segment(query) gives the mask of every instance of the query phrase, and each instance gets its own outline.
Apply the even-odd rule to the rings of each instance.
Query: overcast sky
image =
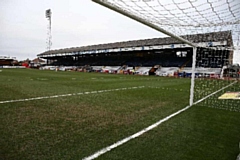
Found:
[[[15,57],[19,60],[29,59],[33,59],[37,57],[36,55],[45,51],[46,51],[47,29],[48,21],[45,16],[45,11],[50,8],[52,12],[52,42],[53,44],[51,49],[56,49],[81,46],[113,42],[143,39],[150,38],[163,37],[164,35],[152,29],[130,19],[103,7],[89,0],[72,0],[68,1],[52,0],[43,0],[39,1],[33,0],[0,0],[0,56],[6,56]],[[240,63],[240,53],[234,55],[234,62]]]

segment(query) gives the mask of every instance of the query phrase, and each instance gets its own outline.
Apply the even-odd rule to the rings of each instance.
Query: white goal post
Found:
[[[239,49],[240,19],[240,0],[91,0],[101,5],[130,18],[154,29],[183,43],[190,45],[193,49],[192,67],[191,76],[190,98],[189,99],[190,106],[194,104],[194,98],[195,102],[199,98],[194,97],[194,93],[203,96],[199,92],[204,92],[203,87],[207,89],[214,83],[211,81],[204,80],[206,84],[199,83],[202,87],[195,87],[195,73],[197,65],[197,58],[199,61],[199,57],[208,58],[208,61],[203,62],[209,65],[213,63],[218,63],[219,66],[228,65],[228,63],[223,63],[224,59],[223,56],[215,59],[202,56],[197,56],[197,51],[205,54],[209,53],[209,55],[215,56],[215,50],[222,50],[220,51],[216,51],[216,55],[223,54],[224,56],[224,50],[231,53]],[[192,39],[191,35],[220,32],[228,30],[229,36],[232,39],[220,46],[211,46],[215,38],[213,37],[208,40],[211,45],[207,46],[200,43],[196,43],[196,39]],[[225,87],[227,84],[222,82],[218,82],[217,86],[215,90]],[[205,39],[201,35],[198,39]],[[235,89],[230,91],[236,91],[236,86]]]

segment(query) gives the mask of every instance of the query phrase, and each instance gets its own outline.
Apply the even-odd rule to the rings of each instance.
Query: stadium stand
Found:
[[[61,53],[68,55],[67,53],[71,53],[85,51],[94,51],[108,49],[122,48],[133,47],[142,47],[158,45],[181,44],[180,43],[180,42],[172,38],[168,37],[164,38],[157,38],[141,40],[129,41],[123,42],[119,42],[103,44],[86,46],[79,47],[65,48],[67,49],[52,50],[44,52],[38,55],[38,57],[47,58],[45,57],[55,56],[53,55],[58,54],[60,55]],[[206,42],[208,43],[209,41],[213,42],[217,42],[221,41],[222,42],[229,39],[227,38],[232,35],[231,34],[231,33],[227,31],[222,31],[224,32],[213,32],[204,34],[188,35],[188,39],[190,39],[195,43]],[[231,41],[227,43],[232,43]],[[186,36],[182,36],[183,38]]]
[[[13,58],[8,57],[4,56],[0,56],[0,66],[12,66],[15,59]]]
[[[177,75],[187,77],[191,75],[191,72],[187,69],[192,67],[192,58],[193,52],[191,47],[176,40],[169,37],[157,38],[140,40],[120,42],[85,46],[46,51],[38,55],[39,58],[43,58],[47,60],[48,65],[53,66],[75,66],[78,71],[90,71],[106,72],[128,74],[155,75],[159,75],[163,76],[168,75],[172,76]],[[222,66],[232,64],[233,52],[222,48],[226,48],[232,44],[231,32],[227,31],[223,31],[221,32],[214,32],[202,34],[188,35],[188,39],[190,38],[193,42],[204,47],[199,47],[197,51],[197,66],[200,68],[222,68]],[[108,69],[104,66],[115,66],[114,69]],[[208,72],[203,76],[209,76],[211,75],[210,71],[204,71]],[[162,70],[158,68],[154,68],[155,65],[161,66]],[[85,69],[85,66],[91,66],[91,69]],[[202,75],[201,70],[195,75]],[[211,74],[219,74],[218,70],[216,72]],[[179,70],[173,69],[173,67],[179,68]],[[93,66],[102,66],[101,68]],[[132,67],[133,68],[125,69],[128,67]],[[212,47],[214,47],[214,53]]]

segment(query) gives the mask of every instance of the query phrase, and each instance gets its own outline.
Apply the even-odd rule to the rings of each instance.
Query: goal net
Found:
[[[181,67],[180,71],[191,78],[191,91],[189,100],[191,105],[198,103],[205,106],[236,111],[240,112],[240,99],[239,66],[233,64],[233,56],[240,53],[239,44],[240,46],[240,1],[238,0],[92,0],[95,2],[150,27],[163,33],[175,39],[177,44],[187,47],[192,47],[193,59],[190,61],[192,69]]]

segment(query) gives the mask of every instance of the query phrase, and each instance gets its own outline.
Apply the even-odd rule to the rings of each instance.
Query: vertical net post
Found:
[[[193,105],[194,97],[194,93],[195,79],[195,74],[196,62],[197,48],[198,47],[193,47],[193,54],[192,61],[193,59],[192,66],[192,71],[191,80],[190,95],[190,101],[189,103],[191,107]]]

